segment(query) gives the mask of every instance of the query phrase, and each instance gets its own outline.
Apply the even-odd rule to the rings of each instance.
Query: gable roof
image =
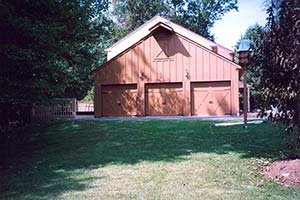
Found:
[[[187,29],[160,16],[156,16],[151,19],[129,34],[111,46],[104,50],[107,54],[107,61],[108,61],[117,56],[124,51],[130,47],[135,44],[148,35],[159,26],[162,26],[167,29],[171,31],[179,34],[191,40],[196,43],[205,47],[210,50],[215,51],[217,48],[217,53],[222,56],[230,60],[232,60],[233,51],[221,45],[211,41],[206,38]]]
[[[207,39],[206,38],[187,29],[168,20],[164,18],[159,16],[155,16],[150,20],[145,23],[135,30],[111,46],[104,50],[107,54],[107,61],[95,69],[91,71],[92,76],[105,65],[106,65],[113,61],[113,60],[131,47],[137,44],[142,40],[157,30],[162,28],[173,33],[176,33],[183,36],[199,45],[200,45],[211,51],[215,54],[222,57],[226,58],[226,59],[237,67],[237,69],[241,69],[241,67],[233,61],[233,57],[234,52],[231,50]]]

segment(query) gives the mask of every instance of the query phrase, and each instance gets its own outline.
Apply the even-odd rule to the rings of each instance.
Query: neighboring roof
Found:
[[[160,16],[156,16],[151,19],[129,34],[111,46],[104,50],[107,52],[107,59],[108,61],[115,57],[150,34],[158,26],[163,26],[167,29],[171,31],[179,34],[213,51],[217,48],[217,53],[222,56],[232,61],[232,54],[235,53],[231,50],[207,39],[206,38],[187,29]]]

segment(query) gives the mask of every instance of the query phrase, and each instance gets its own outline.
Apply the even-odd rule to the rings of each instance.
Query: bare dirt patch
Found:
[[[262,173],[269,178],[270,178],[275,181],[279,182],[286,186],[300,186],[300,159],[296,159],[294,160],[293,160],[276,161],[272,163],[265,163],[262,167]]]

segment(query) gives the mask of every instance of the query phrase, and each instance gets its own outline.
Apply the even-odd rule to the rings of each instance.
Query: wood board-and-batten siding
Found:
[[[238,66],[231,61],[204,47],[178,34],[160,30],[146,37],[136,44],[118,56],[105,63],[95,74],[95,117],[108,116],[124,116],[165,115],[214,115],[237,114],[239,106],[238,97]],[[197,82],[201,89],[194,89]],[[156,90],[152,89],[156,85]]]

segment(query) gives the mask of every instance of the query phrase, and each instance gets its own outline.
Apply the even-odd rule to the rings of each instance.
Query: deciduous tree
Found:
[[[238,10],[237,4],[237,0],[192,0],[190,1],[173,1],[174,7],[177,8],[176,16],[174,16],[177,22],[183,25],[188,28],[194,32],[198,33],[205,37],[209,38],[213,40],[213,36],[210,30],[216,21],[222,19],[223,15],[233,9]]]
[[[44,103],[53,98],[62,98],[69,97],[82,99],[92,85],[92,79],[88,73],[101,61],[100,57],[107,40],[107,35],[110,23],[105,14],[109,3],[105,0],[70,0],[66,1],[56,0],[29,0],[25,1],[21,0],[11,0],[9,1],[0,1],[0,59],[1,63],[0,72],[0,112],[4,115],[7,109],[11,111],[25,105],[31,106],[34,103]]]
[[[166,17],[180,24],[193,31],[211,39],[213,39],[213,35],[211,34],[210,29],[216,21],[220,19],[226,13],[233,9],[237,9],[237,0],[193,0],[189,1],[179,0],[156,0],[152,1],[142,0],[127,0],[123,1],[119,0],[113,0],[113,16],[115,20],[119,25],[124,30],[120,36],[123,36],[129,32],[133,30],[142,24],[156,15],[161,15]]]

